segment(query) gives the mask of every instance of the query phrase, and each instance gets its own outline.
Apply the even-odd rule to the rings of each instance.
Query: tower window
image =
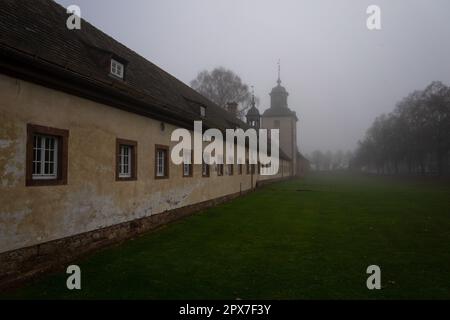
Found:
[[[121,63],[113,59],[111,59],[111,68],[110,70],[111,74],[122,79],[123,79],[124,75],[124,65]]]

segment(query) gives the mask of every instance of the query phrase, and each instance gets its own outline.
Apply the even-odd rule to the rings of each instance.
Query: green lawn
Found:
[[[64,272],[47,276],[17,291],[8,293],[5,298],[71,298],[79,299],[106,298],[135,299],[333,299],[450,298],[450,184],[434,182],[429,179],[399,179],[342,175],[314,175],[302,181],[290,181],[268,186],[230,203],[213,208],[121,245],[97,253],[78,262],[82,271],[82,290],[77,292],[68,291],[65,286],[66,276]],[[382,272],[382,290],[370,291],[366,288],[366,268],[373,264],[380,265]]]

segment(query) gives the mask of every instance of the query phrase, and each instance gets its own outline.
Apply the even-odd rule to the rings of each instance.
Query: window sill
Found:
[[[49,186],[56,186],[67,185],[67,180],[61,179],[27,179],[26,182],[26,186],[30,187]]]
[[[116,180],[117,182],[132,181],[137,181],[137,178],[136,177],[124,178],[117,177]]]

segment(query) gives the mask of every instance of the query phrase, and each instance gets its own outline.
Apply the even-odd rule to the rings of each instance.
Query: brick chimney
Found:
[[[233,115],[237,116],[238,110],[238,104],[235,102],[230,102],[228,103],[227,104],[227,108],[226,108],[228,112],[232,113]]]

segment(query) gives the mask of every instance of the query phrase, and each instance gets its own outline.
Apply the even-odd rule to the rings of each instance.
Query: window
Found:
[[[157,145],[155,149],[155,178],[158,179],[167,179],[169,176],[169,163],[168,159],[169,147],[167,146]]]
[[[36,134],[34,137],[33,148],[33,170],[32,177],[34,180],[47,179],[57,179],[57,169],[58,161],[57,157],[58,153],[58,139],[55,137]]]
[[[238,174],[241,175],[243,174],[243,166],[244,165],[240,164],[238,166]]]
[[[246,160],[246,173],[247,175],[250,174],[250,167],[249,160]]]
[[[183,166],[183,176],[186,177],[192,177],[192,173],[191,170],[192,172],[191,168],[192,166],[193,165],[189,164],[184,163]]]
[[[218,177],[219,176],[223,176],[223,172],[224,166],[223,164],[216,164],[216,169]]]
[[[67,183],[67,166],[68,140],[69,132],[66,130],[57,129],[29,124],[27,128],[26,181],[26,186],[62,185]]]
[[[67,156],[69,131],[40,126],[29,124],[27,128],[26,181],[26,186],[35,186],[60,185],[67,184]]]
[[[120,157],[119,164],[119,178],[131,178],[131,174],[132,164],[131,162],[132,158],[131,154],[132,152],[132,146],[125,145],[121,145],[120,147],[119,156]]]
[[[192,166],[193,156],[193,152],[190,150],[184,150],[184,152],[185,152],[183,156],[189,155],[190,154],[191,156],[189,160],[191,161],[187,161],[187,159],[186,158],[184,163],[183,161],[183,177],[192,177],[193,175],[193,164]],[[191,163],[185,163],[187,162],[191,162]]]
[[[227,175],[231,176],[235,173],[233,172],[234,170],[234,165],[232,164],[228,164],[227,167]]]
[[[210,175],[210,165],[208,164],[209,160],[210,160],[209,155],[205,155],[206,159],[206,162],[204,158],[202,162],[202,176],[205,177],[209,177]]]
[[[128,140],[120,139],[116,139],[116,181],[128,181],[137,179],[137,142]]]
[[[206,108],[204,106],[200,106],[200,114],[203,119],[206,115]]]
[[[210,175],[210,167],[208,163],[207,165],[204,161],[202,164],[202,176],[205,177],[209,177]]]
[[[111,74],[122,79],[124,78],[124,65],[121,63],[113,59],[111,59],[111,71],[110,69]]]

